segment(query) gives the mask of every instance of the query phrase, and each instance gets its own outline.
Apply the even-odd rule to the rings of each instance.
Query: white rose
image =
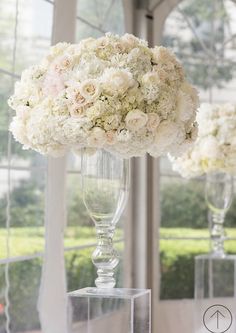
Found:
[[[73,83],[68,89],[67,87],[66,93],[68,100],[68,105],[76,105],[77,107],[81,107],[86,105],[88,102],[82,94],[81,95],[80,88],[80,84],[78,83]]]
[[[106,93],[110,95],[123,95],[129,88],[133,86],[135,82],[133,79],[132,75],[129,71],[122,69],[109,68],[105,70],[101,80],[103,84],[103,88]]]
[[[87,142],[89,146],[94,147],[101,147],[105,144],[106,140],[106,134],[105,132],[102,128],[98,127],[94,127],[89,134],[88,139],[87,137]]]
[[[63,54],[68,47],[70,46],[70,44],[65,42],[60,42],[62,43],[58,43],[50,48],[50,53],[47,57],[48,62],[49,61],[52,61],[57,57]]]
[[[155,131],[156,129],[159,125],[161,120],[159,116],[155,113],[149,113],[148,115],[147,128],[150,131]]]
[[[74,59],[71,55],[67,54],[63,55],[58,58],[56,58],[55,62],[53,62],[51,66],[52,70],[58,73],[61,73],[66,72],[71,69],[74,63]]]
[[[142,128],[147,124],[148,118],[147,114],[137,109],[130,111],[127,115],[125,119],[126,126],[129,130],[134,131],[136,131]]]
[[[69,113],[71,116],[72,117],[80,117],[84,115],[85,111],[83,107],[77,107],[76,105],[72,105],[67,109],[69,109]]]
[[[98,81],[94,79],[89,79],[84,81],[80,84],[80,88],[79,89],[81,94],[87,101],[92,102],[98,98],[101,92],[100,86]]]

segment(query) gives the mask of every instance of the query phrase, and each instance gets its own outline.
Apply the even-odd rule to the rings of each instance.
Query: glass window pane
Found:
[[[230,0],[223,1],[199,0],[184,0],[170,14],[165,23],[162,44],[172,48],[184,65],[188,78],[196,85],[200,92],[200,100],[214,103],[227,102],[235,103],[236,65],[235,59],[236,49],[235,40],[236,26],[234,18],[236,11],[236,4]],[[161,244],[162,284],[161,295],[162,299],[193,298],[193,279],[194,255],[209,252],[209,246],[208,213],[205,201],[204,189],[205,185],[204,177],[191,180],[182,179],[178,174],[172,171],[170,162],[162,157],[161,162],[161,212],[162,216],[161,227]],[[236,210],[236,199],[233,203],[226,217],[226,231],[229,237],[235,238],[236,232],[235,226]],[[230,240],[225,243],[226,252],[235,253],[235,240]]]
[[[79,39],[85,37],[89,37],[90,35],[93,37],[98,37],[100,29],[100,34],[102,34],[102,31],[107,31],[120,34],[124,33],[124,18],[122,2],[121,0],[115,0],[117,1],[109,0],[102,0],[98,1],[94,0],[86,1],[88,0],[78,0],[77,13],[78,17],[83,18],[93,26],[97,28],[98,32],[88,30],[86,35],[86,29],[83,34],[79,35]],[[79,21],[78,23],[78,30],[81,31],[83,30],[83,27]],[[86,28],[89,29],[89,27]]]
[[[13,0],[1,0],[0,5],[0,68],[10,71],[12,70],[12,56],[14,45],[14,36],[15,14],[16,13],[15,6],[15,1]]]
[[[97,38],[102,36],[103,34],[104,33],[94,27],[87,24],[78,19],[77,22],[76,34],[77,40],[81,40],[88,37],[92,36]]]
[[[9,264],[9,298],[10,304],[9,309],[10,325],[10,329],[12,333],[20,332],[24,333],[33,331],[40,332],[40,328],[37,307],[38,295],[40,283],[42,260],[40,259],[32,259],[34,260],[23,261]],[[6,318],[6,292],[5,271],[6,267],[2,264],[0,267],[0,286],[1,284],[0,293],[0,326],[1,332],[5,332]]]
[[[43,251],[44,241],[44,232],[43,228],[44,222],[44,196],[45,176],[44,172],[33,171],[11,170],[10,177],[11,175],[10,211],[10,224],[11,228],[10,237],[10,255],[14,257],[37,253]],[[0,169],[0,240],[0,257],[1,259],[6,257],[6,242],[7,232],[5,228],[6,224],[7,190],[8,191],[8,169]]]
[[[161,275],[161,286],[160,297],[162,300],[167,299],[174,299],[193,298],[194,294],[194,257],[199,254],[202,254],[208,252],[209,246],[209,240],[162,240],[160,242]]]
[[[177,8],[171,13],[166,21],[164,29],[162,44],[172,48],[177,54],[184,66],[189,78],[200,90],[201,101],[209,101],[209,98],[215,102],[225,102],[234,101],[234,95],[236,80],[236,64],[235,60],[236,50],[235,39],[236,27],[234,18],[236,14],[236,6],[234,1],[228,0],[223,1],[219,0],[214,1],[208,0],[186,0],[181,2]]]
[[[50,3],[43,0],[19,0],[19,19],[17,33],[16,65],[17,72],[19,73],[30,65],[37,63],[42,57],[48,53],[48,49],[51,43],[52,22],[53,14],[53,5]]]

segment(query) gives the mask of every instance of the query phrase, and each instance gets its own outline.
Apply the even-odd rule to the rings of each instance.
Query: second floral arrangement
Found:
[[[173,160],[173,166],[174,170],[179,172],[184,177],[189,178],[202,175],[202,174],[212,172],[224,172],[232,174],[236,174],[236,106],[229,104],[208,104],[202,104],[197,115],[197,120],[199,127],[199,131],[197,140],[193,146],[182,156]]]
[[[23,72],[21,81],[16,84],[14,95],[10,98],[9,103],[16,113],[10,128],[16,140],[22,143],[26,149],[30,148],[47,155],[58,156],[64,155],[69,149],[76,150],[84,147],[93,148],[101,148],[124,157],[140,156],[147,152],[155,157],[168,153],[177,156],[187,149],[196,138],[197,132],[195,121],[198,104],[198,97],[196,91],[186,80],[182,67],[175,57],[168,49],[161,47],[149,48],[145,42],[131,35],[127,34],[121,37],[109,34],[98,39],[89,38],[77,44],[60,43],[51,48],[50,54],[39,64]]]

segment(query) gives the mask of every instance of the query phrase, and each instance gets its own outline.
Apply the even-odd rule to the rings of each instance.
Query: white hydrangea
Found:
[[[174,170],[179,172],[184,177],[189,178],[197,176],[213,171],[221,171],[236,174],[236,106],[229,104],[224,104],[220,105],[216,104],[211,104],[203,103],[201,106],[197,115],[197,122],[199,127],[198,136],[195,144],[190,146],[188,150],[180,157],[176,158],[171,158]]]
[[[21,81],[16,83],[14,95],[9,98],[9,105],[17,112],[10,127],[15,139],[23,144],[25,149],[33,149],[41,153],[56,156],[61,156],[71,149],[76,151],[81,148],[85,147],[93,149],[102,148],[126,158],[134,156],[140,156],[148,152],[155,157],[168,153],[178,155],[188,148],[192,143],[196,136],[195,116],[198,105],[198,98],[196,90],[186,81],[182,67],[175,57],[168,49],[161,47],[149,48],[146,41],[141,40],[130,34],[126,34],[121,37],[109,33],[99,39],[89,38],[77,44],[60,43],[52,47],[48,56],[44,58],[40,64],[29,68],[22,73]]]

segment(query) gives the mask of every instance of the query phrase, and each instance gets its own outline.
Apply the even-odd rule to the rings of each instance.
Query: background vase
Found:
[[[98,150],[92,154],[88,150],[84,149],[82,153],[82,176],[83,200],[88,212],[95,224],[98,244],[92,255],[92,260],[97,269],[98,278],[94,281],[98,288],[113,288],[116,283],[114,276],[114,270],[119,262],[119,256],[113,245],[113,238],[117,222],[118,222],[125,207],[127,201],[129,190],[129,183],[130,165],[129,160],[120,158],[104,150]]]
[[[207,204],[209,211],[209,223],[211,242],[211,248],[213,256],[221,257],[225,256],[224,246],[224,242],[226,238],[226,234],[224,228],[225,215],[230,206],[232,202],[233,192],[233,177],[229,174],[221,172],[213,172],[207,174],[206,177],[205,196]]]

